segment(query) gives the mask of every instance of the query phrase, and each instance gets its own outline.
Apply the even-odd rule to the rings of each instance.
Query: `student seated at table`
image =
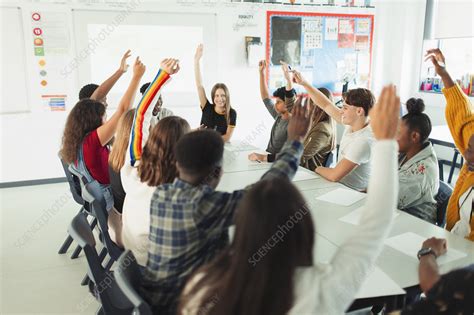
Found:
[[[107,144],[115,134],[118,122],[123,113],[129,110],[132,104],[133,98],[138,89],[139,83],[145,71],[145,67],[137,57],[133,69],[133,75],[130,83],[115,112],[110,119],[106,120],[106,110],[105,105],[101,102],[90,99],[83,99],[76,104],[71,111],[67,119],[62,141],[61,156],[66,163],[70,164],[74,163],[82,174],[89,180],[95,180],[99,183],[106,202],[106,209],[109,210],[113,208],[113,195],[111,191],[108,165],[109,151]]]
[[[307,134],[304,140],[304,150],[300,165],[314,172],[317,167],[324,166],[330,153],[334,150],[336,137],[336,127],[333,119],[318,106],[314,105],[313,101],[309,97],[307,100],[313,108],[313,112],[311,121],[311,125]],[[333,103],[332,93],[327,88],[319,88],[318,90],[324,94]]]
[[[152,127],[157,124],[158,121],[165,117],[172,116],[174,115],[172,111],[168,109],[163,107],[163,102],[162,95],[160,94],[152,111],[152,115],[151,126]],[[151,81],[147,83],[143,84],[140,89],[140,92],[143,96],[147,90],[150,85]]]
[[[107,95],[112,88],[115,84],[128,69],[128,66],[126,62],[127,58],[131,56],[131,52],[132,51],[128,50],[123,56],[118,70],[113,73],[106,81],[99,85],[92,83],[86,85],[82,87],[79,93],[79,100],[87,99],[88,98],[102,102],[107,109]]]
[[[112,147],[109,157],[109,176],[114,202],[113,210],[109,211],[108,219],[109,231],[111,239],[119,246],[123,247],[122,236],[121,238],[122,228],[122,215],[123,205],[126,194],[123,187],[120,172],[125,162],[130,137],[130,133],[135,113],[135,109],[129,109],[120,119],[117,127],[114,144]]]
[[[179,177],[173,183],[159,186],[154,193],[151,202],[150,242],[147,266],[141,292],[152,305],[155,314],[175,314],[180,293],[189,276],[198,268],[212,259],[228,244],[228,229],[234,222],[235,209],[249,187],[229,193],[215,190],[220,180],[222,173],[224,143],[219,133],[211,130],[199,130],[187,134],[181,138],[176,147],[176,155]],[[309,113],[306,106],[302,107],[298,102],[294,108],[288,127],[288,140],[270,169],[262,176],[262,180],[273,178],[292,179],[297,169],[303,148],[301,143],[309,125]]]
[[[474,264],[463,268],[452,271],[444,275],[440,275],[436,259],[447,252],[447,245],[445,239],[438,239],[433,237],[424,242],[421,249],[418,254],[419,258],[419,274],[420,288],[425,294],[425,298],[406,307],[401,311],[390,313],[393,315],[401,314],[402,315],[428,314],[432,315],[441,314],[474,314]]]
[[[446,99],[447,104],[445,112],[448,125],[456,146],[460,153],[464,156],[465,162],[461,170],[447,207],[446,224],[446,229],[460,236],[468,239],[474,241],[474,150],[474,107],[467,96],[463,93],[459,85],[455,84],[446,69],[445,59],[442,53],[439,49],[432,49],[427,51],[427,59],[430,59],[435,67],[435,71],[441,78],[444,84],[443,93]]]
[[[122,218],[123,217],[122,238],[125,249],[130,249],[136,257],[138,264],[145,266],[147,261],[148,245],[148,236],[150,229],[150,201],[153,193],[158,185],[173,182],[178,173],[175,165],[176,161],[174,152],[175,146],[179,139],[190,130],[188,122],[180,117],[172,116],[163,118],[153,127],[148,135],[152,118],[152,112],[156,101],[164,85],[170,80],[172,75],[178,72],[177,60],[171,59],[165,59],[161,64],[160,69],[150,87],[143,96],[137,108],[133,123],[129,148],[128,157],[120,171],[123,185],[126,195],[124,202]]]
[[[201,43],[197,49],[195,55],[194,62],[195,80],[202,112],[201,125],[206,128],[215,130],[221,134],[224,142],[230,141],[236,125],[237,113],[231,106],[230,95],[229,91],[226,85],[222,83],[218,83],[214,85],[211,91],[211,104],[208,99],[202,82],[202,77],[200,67],[200,61],[203,55],[203,46]]]
[[[411,98],[406,103],[408,113],[402,117],[398,132],[399,156],[399,191],[398,208],[417,217],[434,224],[436,223],[437,215],[437,204],[435,198],[439,188],[439,171],[437,158],[433,146],[428,140],[432,128],[430,119],[427,115],[423,113],[425,106],[422,99]]]
[[[275,103],[270,97],[266,76],[267,66],[266,61],[262,59],[259,63],[260,91],[262,100],[267,110],[274,119],[275,121],[272,127],[270,137],[266,151],[271,154],[264,154],[252,153],[247,157],[252,161],[264,161],[273,162],[276,156],[280,151],[287,139],[287,128],[291,110],[296,99],[296,92],[293,88],[293,77],[286,63],[282,63],[282,69],[287,83],[285,87],[280,87],[273,93],[273,97],[275,97]]]
[[[295,186],[285,178],[269,178],[254,185],[240,203],[235,214],[236,229],[233,242],[218,257],[195,272],[190,278],[181,296],[179,314],[270,314],[274,315],[293,314],[342,314],[350,306],[381,250],[392,222],[397,200],[397,149],[396,136],[400,104],[393,87],[386,87],[372,113],[372,126],[375,137],[373,160],[374,165],[360,229],[340,247],[328,265],[316,263],[312,260],[318,250],[318,244],[314,242],[315,231],[313,219],[307,202]]]
[[[340,147],[339,161],[334,168],[323,167],[321,166],[316,168],[315,172],[330,181],[339,182],[353,189],[360,191],[366,191],[370,172],[371,152],[372,144],[374,140],[368,117],[369,112],[375,101],[373,94],[369,90],[362,88],[352,89],[343,95],[344,103],[341,110],[320,91],[312,86],[299,72],[294,71],[294,77],[296,82],[304,87],[315,104],[323,110],[337,122],[346,125],[344,133],[341,140]]]

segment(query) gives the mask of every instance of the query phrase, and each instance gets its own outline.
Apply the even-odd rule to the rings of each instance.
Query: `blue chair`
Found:
[[[84,213],[78,213],[73,219],[68,230],[69,233],[72,237],[79,245],[83,249],[88,265],[88,276],[94,284],[94,294],[102,305],[96,314],[130,315],[133,311],[133,306],[118,287],[113,273],[103,268],[99,257],[96,250],[96,242],[92,230]]]
[[[448,203],[453,191],[453,188],[448,184],[443,181],[439,180],[439,189],[435,199],[437,203],[437,220],[436,222],[438,226],[442,227],[445,225],[446,217],[446,211]]]
[[[139,289],[141,281],[141,273],[136,260],[133,254],[130,250],[126,250],[120,257],[118,261],[118,267],[115,271],[114,275],[117,283],[122,292],[134,306],[134,314],[143,315],[151,315],[152,313],[151,308],[139,294]]]

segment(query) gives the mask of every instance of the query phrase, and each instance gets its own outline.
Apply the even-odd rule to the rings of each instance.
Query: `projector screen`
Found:
[[[89,46],[94,48],[78,66],[78,90],[84,85],[90,83],[99,84],[118,69],[121,57],[128,48],[133,52],[128,61],[130,68],[109,93],[107,101],[110,109],[115,108],[118,104],[131,79],[133,62],[138,55],[146,67],[146,72],[142,80],[141,84],[152,81],[159,68],[160,61],[165,58],[176,58],[180,60],[180,71],[165,88],[163,92],[164,101],[168,107],[198,106],[198,99],[194,82],[193,60],[196,47],[200,43],[205,44],[205,52],[202,63],[205,78],[212,79],[216,77],[217,67],[215,60],[217,59],[215,20],[215,14],[194,14],[146,12],[133,12],[122,22],[118,25],[112,24],[118,12],[88,11],[74,11],[74,19],[76,38],[76,56],[84,55],[83,51]],[[140,96],[137,92],[134,105],[138,102]]]

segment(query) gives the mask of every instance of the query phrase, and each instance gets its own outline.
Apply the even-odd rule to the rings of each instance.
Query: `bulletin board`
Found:
[[[267,11],[267,26],[266,59],[269,66],[267,75],[269,87],[273,90],[286,84],[278,61],[283,60],[302,73],[304,77],[316,87],[326,87],[336,95],[340,95],[345,81],[349,81],[349,88],[361,87],[370,88],[370,79],[372,56],[374,15],[370,14],[346,14]],[[303,92],[299,86],[298,92]]]

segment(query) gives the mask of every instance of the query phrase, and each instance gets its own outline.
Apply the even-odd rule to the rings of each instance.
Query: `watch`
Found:
[[[434,250],[430,247],[426,248],[423,248],[418,251],[417,255],[418,259],[422,259],[420,258],[426,255],[431,254],[435,257],[436,260],[437,256]]]

